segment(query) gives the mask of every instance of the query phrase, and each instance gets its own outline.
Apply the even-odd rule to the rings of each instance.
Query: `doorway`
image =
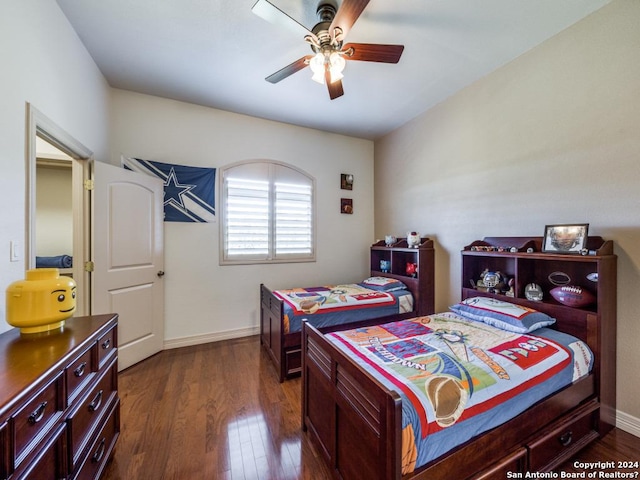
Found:
[[[38,252],[52,244],[53,231],[63,230],[61,236],[68,234],[57,225],[48,230],[38,218],[38,196],[44,195],[40,190],[39,166],[67,170],[57,173],[59,184],[71,185],[72,219],[65,222],[72,224],[72,240],[70,244],[61,242],[63,251],[54,250],[49,252],[57,255],[70,248],[73,252],[72,274],[77,286],[76,312],[78,316],[115,312],[119,314],[118,337],[118,369],[123,369],[163,349],[164,337],[164,318],[163,181],[155,177],[94,161],[91,152],[30,105],[28,104],[27,151],[27,235],[25,252],[27,260],[27,268],[36,268]],[[38,148],[45,145],[54,153],[38,154]],[[66,220],[57,220],[61,225]]]
[[[27,224],[25,244],[26,269],[32,269],[59,261],[62,274],[72,276],[77,286],[76,315],[87,315],[91,314],[91,294],[89,270],[90,247],[89,195],[87,190],[89,177],[89,160],[94,154],[31,105],[27,103]]]

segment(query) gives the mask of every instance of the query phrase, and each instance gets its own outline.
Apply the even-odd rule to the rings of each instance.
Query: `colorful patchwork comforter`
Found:
[[[375,326],[327,334],[328,338],[389,388],[398,392],[402,396],[403,425],[403,474],[408,473],[481,433],[508,421],[541,399],[588,374],[593,363],[592,354],[586,344],[571,336],[546,328],[535,331],[535,335],[509,332],[480,322],[471,321],[448,312]]]
[[[377,318],[400,313],[407,313],[413,311],[413,297],[408,290],[399,290],[391,292],[383,292],[366,288],[358,284],[346,284],[342,285],[331,285],[318,287],[298,288],[273,291],[274,295],[284,301],[284,313],[285,333],[301,331],[302,319],[308,320],[313,325],[320,328],[344,323]]]

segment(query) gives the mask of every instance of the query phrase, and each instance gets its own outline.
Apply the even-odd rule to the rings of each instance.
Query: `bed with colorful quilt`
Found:
[[[430,240],[425,239],[420,250],[421,265],[414,277],[391,272],[381,272],[373,269],[373,255],[371,276],[355,284],[341,284],[273,290],[261,283],[260,288],[261,308],[260,321],[260,341],[274,363],[281,381],[300,374],[301,364],[301,333],[303,319],[321,330],[331,330],[395,320],[433,313],[434,295],[433,247]]]
[[[404,314],[413,313],[413,296],[404,283],[398,280],[385,277],[370,277],[357,284],[328,285],[324,286],[287,289],[273,291],[274,295],[283,302],[283,316],[285,323],[285,331],[289,333],[300,332],[302,328],[302,319],[307,320],[317,328],[331,327],[347,323],[352,323],[358,321]]]
[[[317,446],[338,479],[390,479],[507,478],[507,472],[547,471],[613,426],[603,423],[600,412],[598,375],[602,373],[602,331],[595,315],[586,311],[542,304],[537,311],[519,300],[505,301],[481,295],[464,299],[446,312],[352,329],[322,333],[307,322],[303,327],[303,428]]]

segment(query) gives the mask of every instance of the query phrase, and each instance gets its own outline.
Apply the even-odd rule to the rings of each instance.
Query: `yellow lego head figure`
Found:
[[[57,268],[40,268],[26,271],[26,280],[15,281],[6,289],[6,303],[7,321],[10,325],[20,328],[22,333],[33,333],[44,332],[62,327],[65,320],[73,315],[76,309],[76,283],[71,277],[60,276]]]

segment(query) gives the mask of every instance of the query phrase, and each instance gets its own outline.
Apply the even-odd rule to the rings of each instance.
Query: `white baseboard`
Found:
[[[164,349],[171,349],[208,343],[231,339],[257,335],[259,334],[259,326],[214,333],[164,340]]]
[[[616,413],[616,427],[617,427],[635,436],[640,437],[640,419],[627,414],[618,410]]]

